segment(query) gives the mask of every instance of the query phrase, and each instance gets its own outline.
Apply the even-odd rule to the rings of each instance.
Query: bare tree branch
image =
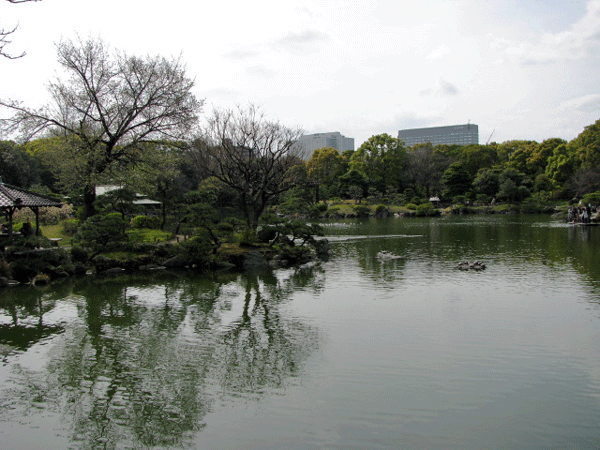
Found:
[[[295,153],[296,149],[294,145],[298,138],[303,134],[302,130],[285,127],[278,122],[268,121],[257,107],[251,105],[245,109],[239,107],[235,110],[215,110],[208,119],[208,125],[202,137],[196,141],[190,150],[198,170],[205,176],[213,176],[239,193],[241,200],[241,206],[248,228],[256,229],[259,219],[268,203],[292,186],[289,179],[290,169],[302,162]]]
[[[17,30],[18,26],[17,24],[12,28],[8,28],[0,27],[0,56],[10,59],[17,59],[23,57],[27,53],[23,52],[19,55],[12,55],[4,50],[6,46],[13,42],[8,38]],[[40,0],[5,0],[10,3],[15,4],[42,1]]]

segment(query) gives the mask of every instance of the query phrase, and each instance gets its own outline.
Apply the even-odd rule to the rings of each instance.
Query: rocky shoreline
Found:
[[[315,247],[306,247],[277,248],[266,245],[236,246],[221,249],[208,259],[187,253],[175,252],[176,244],[160,244],[143,246],[145,251],[126,259],[112,258],[101,254],[90,260],[85,259],[80,250],[61,248],[47,248],[25,249],[10,253],[10,262],[4,261],[3,274],[0,278],[0,287],[7,287],[24,284],[44,285],[53,280],[72,276],[95,275],[108,275],[166,270],[195,270],[199,272],[212,272],[226,270],[234,270],[238,271],[272,269],[301,265],[327,259],[329,252],[329,242],[325,239],[319,239]]]

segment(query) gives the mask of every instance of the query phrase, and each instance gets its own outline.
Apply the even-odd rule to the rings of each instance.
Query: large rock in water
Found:
[[[259,269],[263,269],[269,267],[268,263],[266,259],[262,253],[258,251],[254,252],[249,252],[244,255],[242,264],[244,269],[246,270]]]
[[[186,255],[180,254],[172,257],[162,262],[162,265],[168,268],[182,268],[191,265],[193,262],[191,258]]]

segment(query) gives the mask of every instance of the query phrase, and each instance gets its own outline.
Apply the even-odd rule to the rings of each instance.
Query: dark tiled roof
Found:
[[[0,183],[0,207],[9,207],[18,206],[31,207],[54,206],[59,207],[61,206],[61,202],[49,197],[39,194],[35,194],[19,188],[6,184]]]

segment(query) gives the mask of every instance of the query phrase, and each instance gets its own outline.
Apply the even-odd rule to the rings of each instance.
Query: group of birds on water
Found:
[[[478,260],[473,262],[465,261],[459,262],[455,268],[461,270],[467,270],[480,271],[486,269],[486,264]],[[377,253],[377,258],[384,260],[388,260],[399,259],[403,257],[388,251],[384,250]]]
[[[460,270],[473,270],[478,271],[485,270],[486,268],[486,264],[480,261],[471,262],[471,263],[468,261],[464,261],[457,264],[456,268]]]

